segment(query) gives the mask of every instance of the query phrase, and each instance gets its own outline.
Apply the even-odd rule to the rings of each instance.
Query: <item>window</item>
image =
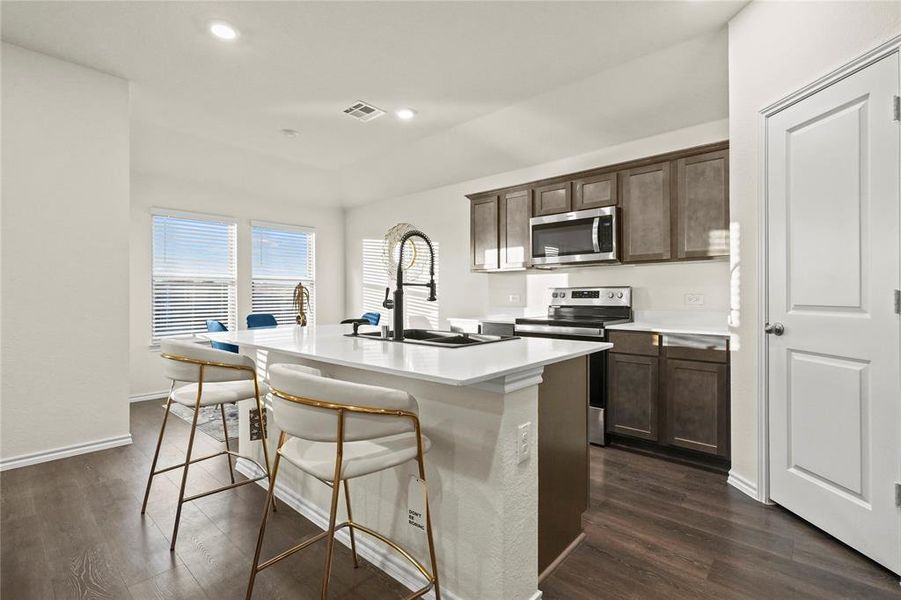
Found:
[[[157,343],[161,337],[192,334],[206,331],[206,319],[218,319],[231,329],[236,327],[236,224],[228,219],[166,212],[155,212],[152,217],[152,342]]]
[[[310,305],[306,308],[308,324],[315,324],[315,232],[305,228],[259,223],[252,223],[252,312],[257,313],[269,313],[274,315],[279,325],[295,323],[294,290],[298,283],[302,283],[310,290]]]
[[[386,243],[384,239],[363,239],[363,310],[382,313],[382,323],[391,325],[392,312],[381,306],[385,296],[385,288],[389,287],[393,291],[396,282],[393,277],[389,277],[384,267],[382,258]],[[416,327],[413,317],[428,319],[432,329],[439,327],[439,302],[427,302],[429,288],[421,287],[405,287],[404,292],[405,315],[407,320],[407,327]],[[415,238],[408,242],[416,245],[416,255],[425,261],[423,271],[426,275],[415,278],[414,283],[426,283],[428,279],[427,273],[428,249],[420,239]],[[432,243],[435,255],[435,280],[438,285],[438,297],[441,291],[439,279],[439,245],[433,239]],[[405,246],[405,256],[408,251]]]

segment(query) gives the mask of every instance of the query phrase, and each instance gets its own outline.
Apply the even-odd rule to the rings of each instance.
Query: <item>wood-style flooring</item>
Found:
[[[91,598],[128,599],[243,599],[264,496],[262,488],[250,485],[185,504],[176,552],[168,551],[181,471],[175,470],[156,478],[146,516],[139,514],[145,479],[162,414],[159,400],[131,405],[133,445],[0,473],[0,596],[4,600]],[[764,507],[726,485],[723,476],[616,449],[591,448],[592,505],[585,517],[587,538],[541,586],[546,600],[621,598],[901,598],[896,577],[778,507]],[[318,599],[323,551],[315,546],[259,574],[254,598],[281,599]],[[349,550],[337,544],[331,586],[331,598],[376,600],[404,597],[405,589],[372,566],[353,569]],[[315,526],[282,504],[269,526],[264,556],[285,548],[316,530]],[[228,483],[227,459],[220,457],[192,466],[188,494]],[[187,443],[188,423],[171,418],[159,464],[178,463]],[[210,453],[222,445],[204,434],[197,434],[197,452]]]

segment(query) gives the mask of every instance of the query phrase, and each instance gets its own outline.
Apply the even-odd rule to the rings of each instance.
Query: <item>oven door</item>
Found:
[[[532,258],[533,265],[549,265],[592,262],[618,261],[616,207],[601,208],[540,217],[530,218]]]

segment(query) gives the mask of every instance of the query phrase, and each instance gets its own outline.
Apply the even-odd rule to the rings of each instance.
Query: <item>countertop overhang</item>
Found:
[[[290,325],[266,329],[254,329],[200,334],[205,339],[234,344],[243,349],[249,348],[277,352],[308,360],[394,375],[454,386],[470,386],[507,378],[526,372],[534,372],[544,366],[612,348],[612,344],[605,342],[565,340],[538,338],[523,338],[471,347],[455,348],[442,348],[347,336],[348,328],[340,325],[300,326]]]

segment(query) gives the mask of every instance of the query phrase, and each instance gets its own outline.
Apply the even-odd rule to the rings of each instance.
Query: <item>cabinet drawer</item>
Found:
[[[654,333],[642,332],[609,331],[608,339],[615,346],[609,351],[612,353],[617,353],[650,356],[659,356],[659,335]]]
[[[662,344],[667,359],[679,359],[719,363],[728,363],[728,338],[720,336],[704,335],[681,335],[663,334],[662,339]]]

